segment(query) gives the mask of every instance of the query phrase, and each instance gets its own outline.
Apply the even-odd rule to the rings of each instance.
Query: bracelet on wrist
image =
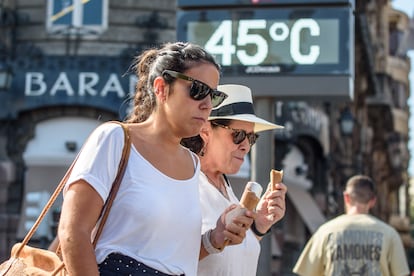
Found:
[[[259,232],[256,226],[255,222],[254,220],[251,226],[251,229],[256,236],[261,237],[265,236],[266,234],[270,233],[271,229],[270,227],[265,233],[263,233]]]
[[[202,235],[202,243],[206,251],[210,254],[216,254],[222,252],[224,248],[218,248],[214,247],[212,243],[211,242],[211,235],[212,229],[211,229]]]

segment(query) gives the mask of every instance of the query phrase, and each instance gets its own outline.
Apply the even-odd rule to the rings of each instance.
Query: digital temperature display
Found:
[[[302,74],[328,73],[339,74],[349,73],[350,63],[350,51],[352,43],[350,26],[351,10],[347,7],[316,7],[308,8],[300,7],[288,8],[284,7],[274,8],[265,8],[222,10],[203,10],[181,11],[178,16],[177,32],[179,40],[194,42],[202,46],[209,52],[215,56],[217,61],[223,66],[224,73],[233,71],[237,73],[256,74],[270,74],[279,73]]]

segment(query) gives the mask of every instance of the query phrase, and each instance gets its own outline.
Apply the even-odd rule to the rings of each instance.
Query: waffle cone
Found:
[[[270,175],[271,189],[274,190],[276,189],[275,186],[277,183],[281,183],[282,182],[283,174],[283,170],[280,170],[280,171],[272,169],[270,172]]]

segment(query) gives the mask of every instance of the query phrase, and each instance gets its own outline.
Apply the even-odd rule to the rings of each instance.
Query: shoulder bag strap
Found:
[[[98,227],[92,244],[95,249],[98,240],[101,234],[104,225],[106,221],[114,199],[118,191],[128,162],[131,146],[128,128],[127,124],[120,123],[124,130],[124,145],[122,155],[118,169],[117,175],[114,180],[112,187],[107,200],[102,210],[103,212],[101,216],[101,220]]]
[[[109,213],[109,210],[115,197],[115,195],[119,188],[120,183],[122,179],[128,160],[131,145],[129,133],[127,125],[116,121],[110,121],[113,123],[117,123],[121,125],[123,129],[124,133],[124,145],[121,159],[118,170],[117,175],[114,180],[110,193],[106,202],[103,207],[103,214],[101,222],[98,227],[98,230],[95,236],[93,244],[95,246],[101,232],[104,224]],[[40,224],[44,217],[51,207],[63,189],[78,158],[81,151],[79,152],[57,187],[53,193],[33,225],[26,235],[21,243],[19,248],[15,252],[14,257],[18,257],[25,244],[26,246]]]

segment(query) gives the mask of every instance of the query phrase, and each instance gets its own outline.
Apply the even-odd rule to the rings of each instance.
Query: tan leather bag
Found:
[[[67,275],[64,264],[61,257],[58,253],[49,250],[37,248],[27,245],[29,241],[37,229],[42,220],[62,190],[68,179],[77,158],[73,162],[63,178],[52,195],[34,224],[27,234],[23,241],[14,245],[11,251],[11,257],[0,265],[0,276],[10,275],[11,276],[48,276],[55,275],[62,276]],[[111,122],[120,124],[123,128],[124,132],[124,146],[117,174],[115,178],[108,198],[103,208],[102,218],[99,224],[92,245],[96,246],[97,241],[101,233],[121,181],[127,164],[131,145],[129,135],[128,129],[126,125],[118,122]]]
[[[54,252],[44,249],[37,248],[21,244],[23,243],[16,243],[11,250],[11,255],[12,257],[0,265],[0,275],[20,276],[27,275],[46,276],[55,275],[62,276],[67,274],[64,268],[64,264],[60,257]]]

